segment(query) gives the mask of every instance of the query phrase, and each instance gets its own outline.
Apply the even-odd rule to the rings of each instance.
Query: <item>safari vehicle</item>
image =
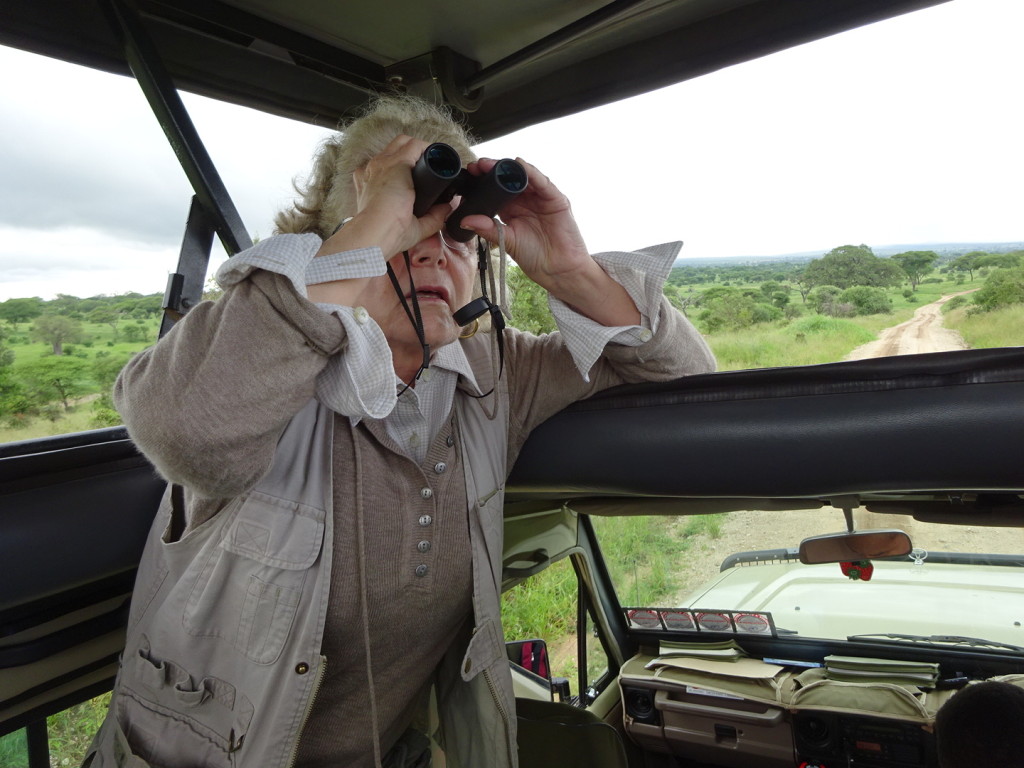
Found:
[[[1019,448],[1024,442],[1024,352],[1008,348],[694,376],[672,383],[618,388],[568,408],[535,431],[507,482],[504,586],[512,591],[557,569],[570,568],[576,593],[563,612],[575,618],[577,671],[566,684],[534,638],[511,638],[510,655],[522,695],[520,750],[524,765],[604,764],[656,768],[696,766],[862,766],[909,768],[937,765],[931,728],[937,707],[972,679],[1024,680],[1024,481]],[[195,190],[177,271],[167,285],[165,329],[200,299],[214,234],[231,254],[249,245],[249,237],[176,92],[180,88],[290,118],[329,126],[371,94],[394,87],[439,97],[464,112],[472,131],[485,138],[633,95],[854,27],[934,5],[934,0],[717,0],[677,2],[357,3],[161,0],[11,0],[4,5],[0,43],[137,78]],[[121,427],[0,445],[0,735],[25,729],[29,766],[49,766],[46,717],[111,689],[139,554],[164,487]],[[719,573],[697,572],[689,589],[648,601],[640,567],[609,555],[617,521],[652,515],[666,528],[727,511],[758,536],[747,547],[722,554]],[[1000,532],[1000,551],[970,542],[992,526]],[[685,570],[693,555],[680,553],[670,567]],[[549,699],[565,700],[537,710],[528,698]]]

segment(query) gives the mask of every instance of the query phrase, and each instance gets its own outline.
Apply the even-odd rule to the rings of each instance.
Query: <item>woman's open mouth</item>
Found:
[[[418,302],[426,302],[439,301],[447,304],[449,296],[448,292],[445,288],[437,286],[418,286],[416,290],[416,297]],[[406,299],[410,298],[407,294]]]

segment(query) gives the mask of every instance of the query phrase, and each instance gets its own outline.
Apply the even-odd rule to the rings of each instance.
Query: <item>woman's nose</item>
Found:
[[[413,262],[422,265],[433,262],[444,263],[447,258],[447,254],[439,234],[438,233],[421,241],[410,250],[410,257]]]

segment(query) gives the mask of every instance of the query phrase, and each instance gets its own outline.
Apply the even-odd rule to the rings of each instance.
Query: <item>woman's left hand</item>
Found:
[[[610,278],[590,255],[573,215],[569,200],[550,180],[535,167],[521,159],[516,159],[528,173],[527,188],[503,207],[499,216],[505,224],[505,249],[527,276],[552,294],[594,320],[610,326],[634,325],[640,322],[639,311],[622,286]],[[498,224],[482,214],[464,217],[460,224],[493,244],[498,243]],[[482,158],[468,166],[469,172],[477,175],[489,172],[498,161]]]
[[[517,159],[529,175],[526,189],[505,205],[500,214],[501,220],[505,222],[505,242],[508,253],[531,279],[549,290],[555,290],[559,281],[592,261],[581,233],[573,216],[569,200],[544,174],[527,162]],[[461,224],[495,245],[498,241],[497,223],[481,214],[465,217]],[[488,158],[483,158],[467,166],[470,173],[481,174],[489,172],[498,161]]]

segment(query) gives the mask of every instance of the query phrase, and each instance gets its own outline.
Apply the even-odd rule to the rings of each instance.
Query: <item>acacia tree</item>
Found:
[[[793,283],[796,289],[800,294],[803,302],[807,303],[809,294],[816,285],[808,279],[805,268],[796,272],[792,277]]]
[[[40,316],[43,312],[44,305],[42,299],[37,297],[30,298],[12,298],[0,303],[0,319],[5,320],[13,325],[22,322],[26,322]]]
[[[111,327],[113,340],[118,341],[118,325],[122,315],[112,307],[99,307],[89,312],[87,318],[90,322],[98,324],[105,324]]]
[[[979,251],[973,251],[957,257],[950,262],[950,267],[955,271],[968,273],[970,281],[973,282],[975,269],[979,268],[979,261],[984,257],[988,255],[987,252]]]
[[[58,398],[62,403],[65,411],[69,410],[71,398],[85,393],[87,389],[88,365],[84,360],[72,357],[45,357],[20,367],[19,374],[37,401],[44,404]]]
[[[812,260],[805,269],[804,276],[805,280],[814,286],[833,285],[844,289],[857,285],[865,285],[875,287],[889,287],[898,285],[904,280],[904,273],[892,260],[878,258],[867,245],[845,245],[834,249],[819,259]]]
[[[80,322],[72,318],[62,315],[48,315],[38,317],[30,332],[30,336],[35,340],[50,344],[55,356],[63,356],[63,344],[79,341],[83,336],[83,330]]]
[[[912,292],[916,290],[922,279],[931,272],[939,258],[938,254],[933,251],[909,251],[894,255],[890,258],[897,263],[910,280]]]

